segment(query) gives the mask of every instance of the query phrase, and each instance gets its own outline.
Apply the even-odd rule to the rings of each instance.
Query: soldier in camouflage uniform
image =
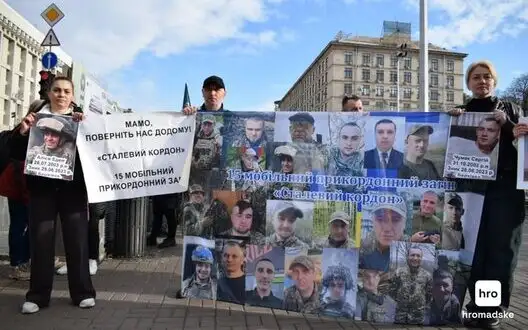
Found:
[[[320,309],[320,296],[319,287],[315,281],[316,275],[314,262],[307,256],[297,256],[291,263],[289,269],[290,275],[296,284],[286,289],[284,293],[284,304],[283,308],[286,310],[303,313],[310,313],[317,314]]]
[[[349,268],[341,264],[329,266],[322,279],[323,292],[320,297],[324,297],[326,292],[329,291],[330,295],[322,300],[320,308],[321,313],[329,316],[353,318],[355,313],[353,306],[348,302],[346,300],[346,295],[348,291],[353,289],[355,285],[353,279],[351,272]]]
[[[371,269],[388,272],[390,263],[390,244],[394,241],[405,241],[410,238],[404,233],[407,217],[407,206],[403,200],[399,203],[379,203],[374,206],[371,212],[371,217],[373,225],[373,229],[366,236],[361,242],[359,264],[360,269]],[[384,195],[389,195],[389,193],[384,193]]]
[[[222,179],[223,174],[219,172],[221,149],[222,151],[222,137],[217,127],[217,123],[215,119],[215,115],[209,114],[204,114],[200,117],[201,123],[194,139],[194,145],[192,153],[191,175],[192,183],[201,185],[202,186],[215,187],[223,182],[222,181],[214,182]]]
[[[438,268],[433,274],[433,289],[432,294],[433,298],[429,310],[425,324],[434,325],[444,325],[449,323],[454,324],[460,324],[461,320],[460,316],[461,306],[459,300],[453,293],[454,286],[453,285],[453,276],[448,270]]]
[[[349,215],[345,212],[341,211],[335,211],[331,216],[329,223],[329,231],[330,233],[327,239],[317,245],[319,249],[326,248],[353,248],[357,247],[356,244],[349,234],[349,227],[351,219]]]
[[[75,133],[69,122],[63,118],[58,116],[52,117],[45,117],[38,120],[36,127],[40,129],[45,137],[42,145],[32,147],[28,151],[26,159],[26,164],[31,165],[37,156],[41,155],[60,158],[64,163],[67,170],[73,171],[74,167],[75,151],[75,146],[72,141],[75,139]],[[72,179],[74,175],[61,175],[63,179]]]
[[[360,274],[362,285],[358,285],[356,308],[356,318],[369,322],[380,323],[390,323],[394,322],[396,303],[390,296],[383,292],[380,282],[382,272],[375,270],[360,270]]]
[[[291,202],[284,202],[280,201],[277,206],[272,216],[273,229],[274,231],[271,235],[266,238],[266,243],[274,247],[292,247],[307,248],[310,246],[295,236],[295,229],[296,221],[304,217],[304,213]]]
[[[446,193],[445,196],[444,221],[442,228],[442,250],[453,250],[457,251],[465,247],[463,232],[463,228],[461,219],[465,212],[463,201],[461,197],[457,193],[451,192],[453,193]]]
[[[289,145],[282,145],[274,148],[273,156],[278,158],[280,162],[280,168],[278,172],[284,174],[288,175],[294,173],[294,160],[297,150],[293,147]],[[290,190],[304,190],[305,185],[304,184],[285,182],[271,182],[267,185],[269,188],[269,198],[274,199],[273,194],[275,190],[280,190],[284,187]],[[277,169],[273,169],[274,171]]]
[[[233,144],[234,147],[242,147],[251,148],[255,150],[260,148],[265,149],[268,142],[268,139],[265,130],[265,122],[264,118],[255,115],[244,120],[244,132],[243,137],[236,140]]]
[[[414,324],[424,324],[426,316],[432,300],[432,294],[433,282],[431,274],[421,267],[423,252],[419,246],[411,246],[408,251],[407,266],[402,267],[397,269],[390,281],[390,295],[397,303],[395,319],[395,323]]]
[[[213,227],[213,218],[209,216],[205,217],[204,193],[203,189],[200,185],[194,184],[189,188],[190,200],[184,207],[183,214],[184,225],[185,231],[185,235],[190,236],[200,236],[208,238],[212,238],[214,234]]]
[[[363,150],[364,142],[362,129],[354,122],[350,122],[343,125],[339,131],[338,140],[338,146],[331,149],[328,159],[327,171],[327,175],[351,177],[364,177],[364,159]],[[344,191],[342,192],[357,193],[363,192],[364,189],[356,186],[344,185],[337,185],[333,188]]]
[[[192,253],[191,259],[195,267],[195,271],[191,277],[183,281],[182,286],[181,295],[185,297],[216,300],[217,294],[217,281],[210,275],[212,274],[213,256],[212,252],[208,248],[198,245]]]
[[[248,201],[240,200],[233,206],[230,219],[231,219],[232,228],[220,233],[221,236],[249,237],[250,242],[249,244],[257,245],[261,246],[265,244],[265,236],[259,232],[255,230],[253,213],[253,209],[251,205]]]

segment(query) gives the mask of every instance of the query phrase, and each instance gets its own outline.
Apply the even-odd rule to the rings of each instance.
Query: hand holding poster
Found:
[[[73,121],[73,117],[36,113],[36,123],[30,130],[29,140],[25,166],[25,174],[70,181],[73,179],[76,154],[76,140],[78,123]]]
[[[518,153],[517,178],[517,189],[528,189],[528,144],[526,140],[527,139],[527,135],[518,138],[518,143],[517,147]],[[528,124],[528,118],[523,117],[519,119],[519,124]]]
[[[497,167],[499,151],[500,125],[495,119],[492,113],[464,113],[458,117],[452,117],[451,122],[449,138],[447,147],[444,177],[486,180],[495,180],[497,173]]]
[[[89,201],[91,203],[183,192],[187,190],[195,125],[195,117],[172,112],[160,112],[143,115],[131,114],[104,116],[91,115],[86,118],[79,127],[79,150],[85,175]]]

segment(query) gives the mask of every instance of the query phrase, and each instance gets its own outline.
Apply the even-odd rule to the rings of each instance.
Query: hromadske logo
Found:
[[[480,307],[496,307],[500,306],[501,302],[501,285],[500,281],[494,280],[478,280],[475,285],[475,304]]]

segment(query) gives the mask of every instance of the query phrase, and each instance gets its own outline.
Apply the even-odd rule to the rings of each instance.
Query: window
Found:
[[[352,64],[353,58],[353,54],[351,53],[345,53],[345,64]]]
[[[376,57],[376,65],[380,67],[383,67],[384,65],[384,55],[382,54],[378,54]]]
[[[397,109],[397,103],[395,102],[390,102],[389,105],[390,110],[394,110]]]
[[[397,81],[397,72],[395,71],[391,71],[390,74],[390,82],[392,83],[396,83]]]
[[[369,96],[370,94],[370,85],[363,85],[362,90],[362,95],[365,96]]]
[[[446,94],[447,103],[448,102],[454,102],[454,92],[450,91],[449,90]]]
[[[404,72],[404,82],[408,84],[411,84],[412,82],[412,73],[410,72]]]
[[[431,69],[434,71],[438,71],[438,59],[431,59]]]
[[[385,96],[384,95],[384,87],[382,86],[376,86],[376,96],[381,97]]]
[[[446,80],[447,84],[446,84],[448,88],[454,88],[454,76],[447,76]]]
[[[352,84],[350,83],[345,83],[344,86],[344,93],[345,95],[349,95],[353,94],[352,88]]]
[[[436,74],[431,74],[430,77],[430,85],[433,87],[438,87],[438,75]]]
[[[403,90],[404,94],[404,98],[409,99],[411,98],[412,93],[412,89],[410,88],[404,88]]]
[[[397,97],[397,91],[398,91],[397,87],[391,87],[390,90],[390,97],[394,97],[393,98]]]
[[[344,69],[344,73],[345,79],[352,79],[352,68],[348,68],[348,67]]]
[[[404,68],[407,69],[412,69],[412,59],[410,58],[405,58],[404,61]]]
[[[439,94],[437,90],[431,90],[430,95],[430,99],[433,101],[438,101],[439,97]]]
[[[384,102],[382,101],[377,101],[376,104],[376,110],[383,110],[384,106]]]
[[[382,70],[377,70],[376,74],[376,78],[377,82],[382,82],[380,83],[384,82],[384,71]]]
[[[404,103],[403,106],[404,109],[411,109],[411,104],[409,103]]]
[[[447,71],[450,72],[454,72],[454,61],[452,60],[447,60]]]
[[[366,69],[363,69],[362,72],[362,80],[365,81],[370,81],[370,70]]]
[[[392,56],[391,59],[391,67],[395,68],[397,67],[397,63],[398,59],[396,56]]]
[[[370,65],[371,62],[370,55],[371,54],[365,53],[362,56],[362,64],[365,65]]]

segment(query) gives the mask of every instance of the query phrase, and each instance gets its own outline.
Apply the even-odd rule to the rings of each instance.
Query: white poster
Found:
[[[110,116],[91,115],[87,114],[85,119],[80,123],[77,144],[83,168],[90,203],[150,196],[182,192],[187,191],[190,168],[195,126],[195,116],[186,116],[180,113],[172,112],[158,112],[145,114],[118,114]]]
[[[467,113],[467,112],[457,117],[452,117],[446,154],[444,170],[444,177],[451,178],[459,178],[483,180],[495,180],[497,173],[497,167],[499,151],[500,125],[495,119],[493,113]]]
[[[528,189],[528,144],[526,140],[527,138],[526,136],[518,138],[518,147],[517,145],[518,153],[517,176],[517,189],[524,190]],[[528,118],[520,118],[518,123],[528,123]]]

